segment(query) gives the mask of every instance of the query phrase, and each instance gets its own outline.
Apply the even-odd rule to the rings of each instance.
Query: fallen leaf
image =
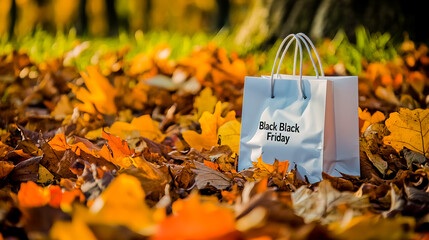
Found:
[[[378,111],[375,112],[371,115],[366,109],[362,111],[360,107],[359,108],[359,126],[361,130],[361,133],[363,133],[371,124],[381,122],[385,120],[385,116],[382,112]]]
[[[119,173],[126,174],[136,177],[140,182],[143,189],[146,194],[153,194],[157,196],[163,195],[165,189],[165,185],[169,182],[169,177],[157,167],[153,164],[147,161],[140,157],[132,158],[133,163],[136,168],[130,168],[119,171]]]
[[[188,144],[192,147],[200,151],[204,148],[209,150],[213,146],[217,146],[218,140],[218,128],[224,124],[229,121],[235,120],[235,112],[231,111],[224,117],[226,118],[221,117],[222,108],[221,106],[221,102],[217,102],[214,113],[212,114],[208,112],[204,112],[199,120],[201,127],[202,133],[200,134],[194,131],[189,130],[182,133],[183,137]]]
[[[238,154],[239,152],[240,135],[241,127],[241,123],[236,120],[232,120],[227,122],[221,126],[219,127],[218,131],[219,145],[227,145],[232,149],[234,153]]]
[[[105,146],[100,150],[99,154],[104,157],[108,160],[121,167],[122,168],[126,168],[132,165],[132,162],[130,158],[134,153],[130,149],[126,141],[109,133],[107,133],[103,131],[102,134],[103,138],[107,140],[108,141],[108,145],[112,153],[110,153],[109,149]]]
[[[15,165],[12,163],[8,161],[0,161],[0,179],[3,179],[8,176],[9,173],[14,169]]]
[[[391,146],[399,152],[401,150],[405,147],[409,149],[417,152],[422,154],[426,157],[429,157],[429,134],[428,136],[429,128],[429,109],[421,109],[411,110],[402,108],[397,112],[391,113],[389,117],[385,123],[390,132],[389,136],[384,137],[384,143]]]
[[[121,225],[128,227],[132,230],[145,235],[151,233],[151,226],[153,225],[152,212],[145,203],[145,193],[141,186],[140,181],[134,177],[126,174],[122,174],[115,178],[115,179],[99,197],[95,199],[92,205],[88,211],[86,209],[78,214],[78,217],[82,218],[86,223],[91,224]]]
[[[34,181],[35,183],[38,179],[38,176],[39,164],[42,158],[42,156],[36,156],[23,161],[17,164],[8,177],[11,181],[18,182]]]
[[[332,187],[328,181],[325,180],[320,182],[316,191],[312,191],[305,186],[300,187],[297,191],[292,193],[292,197],[293,207],[296,214],[304,218],[306,223],[308,223],[317,220],[321,220],[323,224],[327,224],[341,220],[345,213],[338,207],[345,204],[351,211],[351,216],[359,216],[368,211],[369,202],[366,197],[357,197],[351,192],[340,192]]]
[[[218,189],[224,189],[231,186],[231,179],[222,173],[204,165],[203,163],[195,162],[194,161],[195,168],[192,168],[192,172],[196,173],[195,181],[198,189],[202,189],[206,188],[210,186],[214,187]]]
[[[165,137],[159,129],[159,122],[153,121],[149,115],[142,115],[141,117],[135,118],[129,123],[116,121],[112,125],[108,130],[111,134],[118,136],[123,139],[130,139],[135,138],[144,137],[156,142],[161,142]]]
[[[84,112],[93,113],[99,112],[103,114],[115,114],[117,110],[115,102],[116,93],[116,89],[110,84],[109,80],[105,77],[98,71],[96,67],[92,66],[87,66],[87,73],[81,71],[81,75],[85,82],[87,89],[83,88],[78,88],[75,92],[77,98],[84,103],[77,106],[80,108],[78,109]]]
[[[52,182],[54,178],[54,175],[47,170],[43,165],[39,164],[38,176],[38,180],[37,182],[41,184],[45,184],[49,182]]]
[[[42,187],[40,187],[35,183],[31,181],[25,183],[21,183],[21,185],[20,189],[18,193],[18,200],[21,207],[40,207],[45,205],[49,203],[50,199],[50,193],[49,189],[46,189]]]
[[[281,180],[282,179],[286,176],[287,171],[289,167],[289,161],[277,161],[279,160],[275,159],[273,165],[265,163],[262,159],[262,155],[258,158],[256,163],[254,162],[253,164],[255,168],[256,168],[254,173],[253,176],[254,177],[259,180],[270,176],[274,176],[278,174]]]
[[[412,235],[411,230],[415,224],[414,219],[408,217],[384,218],[370,214],[365,215],[353,217],[349,219],[345,219],[341,222],[341,226],[337,223],[331,224],[330,229],[334,231],[334,235],[339,239],[395,239],[399,240],[404,239],[409,239]]]
[[[211,88],[207,87],[200,92],[199,96],[196,97],[194,103],[194,107],[197,111],[194,116],[195,121],[196,120],[200,119],[200,118],[204,112],[213,112],[214,109],[217,102],[217,97],[213,95],[213,92]]]
[[[231,233],[236,233],[234,216],[231,210],[217,206],[215,202],[209,201],[201,202],[199,195],[195,193],[190,195],[187,199],[176,201],[173,205],[173,214],[161,221],[153,238],[153,240],[186,240],[194,240],[205,239],[209,240],[220,239],[240,239],[235,234],[236,238],[228,237]]]
[[[95,240],[97,239],[94,235],[90,228],[82,221],[79,219],[74,219],[70,222],[64,221],[58,221],[53,225],[51,230],[50,232],[50,236],[52,239],[65,240],[73,240],[77,239],[88,240]]]

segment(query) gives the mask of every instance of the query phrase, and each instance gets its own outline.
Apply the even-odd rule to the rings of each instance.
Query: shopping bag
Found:
[[[282,43],[277,53],[271,76],[251,77],[245,77],[239,157],[239,170],[251,167],[260,156],[264,162],[271,164],[276,160],[283,161],[289,160],[291,169],[296,166],[298,176],[303,179],[307,178],[312,183],[322,180],[322,171],[334,176],[341,176],[342,173],[356,176],[360,174],[359,157],[357,76],[325,77],[319,57],[313,44],[308,37],[301,33],[288,35]],[[292,41],[296,42],[294,62],[294,75],[278,75],[281,63]],[[305,45],[317,76],[302,76],[302,50],[301,41]],[[295,76],[295,69],[297,50],[300,50],[300,74]],[[285,43],[288,43],[282,55],[276,75],[274,71],[278,57]],[[314,51],[319,63],[321,77],[312,57],[309,43]]]

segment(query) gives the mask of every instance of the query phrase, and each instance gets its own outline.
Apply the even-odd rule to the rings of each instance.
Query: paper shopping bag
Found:
[[[302,69],[299,76],[293,75],[276,75],[257,77],[246,77],[244,89],[241,134],[240,140],[239,169],[249,168],[261,155],[264,162],[272,164],[276,159],[280,161],[290,160],[290,168],[297,166],[298,173],[302,178],[306,178],[311,182],[316,182],[322,180],[322,171],[338,177],[342,173],[353,175],[359,175],[359,148],[357,108],[358,104],[357,87],[357,77],[319,77],[316,69],[317,76],[302,76]],[[297,44],[300,39],[305,43],[307,50],[310,51],[303,34],[300,38],[294,34]],[[270,97],[270,90],[275,98]],[[310,45],[314,48],[314,46],[310,41]]]

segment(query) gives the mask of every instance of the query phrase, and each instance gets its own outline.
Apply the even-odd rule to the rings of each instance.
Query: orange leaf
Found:
[[[65,134],[63,133],[59,133],[55,135],[48,143],[51,147],[53,149],[57,151],[64,151],[71,148],[67,143],[66,141]]]
[[[164,139],[164,136],[159,129],[159,123],[151,119],[150,115],[144,115],[139,117],[132,120],[131,123],[123,122],[117,122],[113,123],[109,130],[110,133],[119,137],[123,139],[137,138],[141,136],[149,139],[153,141],[160,142]]]
[[[126,141],[109,133],[107,133],[103,131],[102,133],[102,137],[108,141],[108,145],[113,154],[113,158],[110,157],[105,159],[123,168],[126,168],[132,165],[132,162],[130,158],[134,153],[134,151],[130,150]],[[106,149],[103,147],[99,154],[103,156],[107,154]]]
[[[50,191],[47,189],[42,188],[44,187],[40,187],[35,183],[30,181],[26,183],[21,183],[21,185],[20,189],[18,193],[18,199],[21,207],[40,207],[45,205],[49,203],[50,201]]]
[[[59,208],[61,204],[63,194],[61,189],[60,186],[56,185],[52,185],[48,188],[50,192],[50,198],[49,205],[52,207]]]
[[[359,108],[359,126],[361,130],[362,133],[372,124],[384,121],[385,119],[385,115],[381,112],[379,111],[375,112],[372,116],[366,109],[362,111],[360,107]]]
[[[75,154],[80,155],[82,150],[83,151],[93,155],[93,152],[90,150],[88,148],[83,142],[78,142],[74,144],[70,145],[68,144],[64,133],[57,133],[48,143],[52,149],[58,151],[64,151],[68,149],[71,149]]]
[[[235,221],[234,216],[231,210],[217,206],[215,202],[211,201],[201,202],[199,195],[194,193],[186,199],[176,201],[173,205],[173,214],[166,218],[159,224],[158,229],[153,239],[156,240],[167,240],[172,239],[179,240],[218,239],[236,231],[235,226]]]
[[[204,164],[208,167],[213,168],[211,169],[217,170],[219,169],[219,165],[216,163],[210,161],[204,160]]]
[[[75,91],[76,97],[84,104],[79,105],[79,109],[84,112],[95,113],[98,111],[103,114],[115,114],[117,110],[115,103],[115,99],[117,91],[110,83],[108,79],[99,72],[96,67],[92,66],[87,67],[88,74],[84,72],[81,72],[81,76],[82,76],[85,82],[87,89],[81,88]],[[95,110],[94,105],[96,108]]]

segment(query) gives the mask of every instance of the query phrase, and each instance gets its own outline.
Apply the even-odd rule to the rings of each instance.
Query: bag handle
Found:
[[[304,43],[308,53],[309,53],[310,58],[316,73],[316,77],[319,78],[319,73],[313,58],[311,54],[311,51],[308,45],[306,40],[298,33],[297,35],[296,33],[296,37]],[[279,79],[279,73],[281,66],[282,63],[287,51],[287,47],[283,52],[277,70],[277,76]],[[293,72],[293,75],[295,75],[296,61],[295,63],[296,55],[296,50],[295,53]],[[320,60],[318,58],[319,62],[320,64]],[[293,39],[289,41],[293,41]],[[301,64],[302,66],[302,61]]]
[[[311,52],[309,49],[308,45],[306,43],[308,42],[310,45],[316,56],[319,66],[320,73],[323,78],[325,75],[323,69],[322,62],[314,44],[313,43],[307,35],[303,33],[299,33],[297,34],[302,41],[306,44],[306,47],[313,64],[314,70],[315,68],[317,78],[319,77],[318,74],[318,72],[312,57]],[[277,75],[279,75],[279,70],[285,54],[285,52],[284,52],[280,61],[277,72]],[[296,61],[294,60],[293,76],[294,74],[295,76]],[[295,53],[295,57],[294,59],[296,59],[296,50]]]
[[[306,96],[303,90],[302,81],[302,47],[300,39],[294,34],[289,34],[282,42],[276,54],[275,61],[274,61],[270,79],[271,81],[271,98],[274,98],[274,72],[279,55],[285,43],[291,38],[293,39],[288,42],[288,43],[284,51],[286,53],[288,49],[293,40],[295,40],[299,48],[300,52],[300,73],[298,86],[303,98],[306,99]],[[295,54],[294,61],[294,67],[296,63],[296,55],[297,54]],[[295,53],[297,52],[297,47],[295,51]]]
[[[302,33],[300,33],[296,34],[302,37],[311,45],[312,49],[314,52],[316,56],[317,60],[318,61],[321,75],[322,77],[326,76],[324,74],[322,63],[322,62],[318,53],[315,46],[311,40],[306,34]],[[311,53],[309,50],[309,54],[311,57]]]

